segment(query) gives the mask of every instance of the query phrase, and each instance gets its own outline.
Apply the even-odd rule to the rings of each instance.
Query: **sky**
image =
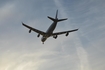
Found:
[[[0,0],[0,70],[105,70],[105,0]],[[56,28],[54,32],[59,32],[78,28],[80,29],[76,32],[71,32],[67,38],[65,35],[66,34],[58,36],[56,40],[52,38],[48,38],[44,45],[43,43],[42,45],[41,39],[41,35],[38,39],[37,36],[38,34],[32,31],[32,33],[28,34],[29,29],[25,28],[21,23],[22,22],[35,28],[45,32],[51,24],[53,22],[47,18],[47,16],[54,17],[55,17],[56,11],[57,9],[58,11],[58,18],[68,18],[68,20],[61,22],[58,23]]]

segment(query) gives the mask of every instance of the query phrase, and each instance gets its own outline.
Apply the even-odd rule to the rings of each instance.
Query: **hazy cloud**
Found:
[[[105,43],[104,45],[105,37],[104,39],[105,34],[104,29],[105,31],[105,20],[104,16],[105,12],[104,11],[105,5],[105,1],[103,0],[64,0],[66,1],[61,0],[57,0],[51,1],[47,0],[43,1],[35,0],[14,0],[16,1],[10,0],[2,0],[4,1],[0,1],[0,70],[50,70],[78,70],[104,70],[105,68],[105,60],[104,62],[105,56],[105,47],[104,49]],[[22,26],[20,22],[23,22],[33,27],[41,30],[44,31],[49,27],[52,22],[48,18],[47,20],[47,16],[55,17],[55,13],[58,8],[59,12],[58,16],[59,18],[63,18],[67,17],[68,19],[67,21],[59,23],[55,31],[63,31],[72,29],[79,28],[78,32],[70,33],[68,37],[65,37],[65,35],[58,36],[56,40],[52,38],[50,38],[46,41],[44,45],[42,44],[40,40],[42,38],[37,38],[37,34],[33,32],[30,34],[28,33],[28,29]]]

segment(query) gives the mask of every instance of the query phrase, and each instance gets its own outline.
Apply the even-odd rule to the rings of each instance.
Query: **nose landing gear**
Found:
[[[41,43],[44,44],[44,42]]]

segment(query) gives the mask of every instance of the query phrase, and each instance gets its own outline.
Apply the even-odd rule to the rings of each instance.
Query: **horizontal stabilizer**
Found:
[[[67,20],[67,18],[63,19],[58,19],[57,17],[58,13],[58,9],[56,12],[56,14],[55,18],[49,17],[48,15],[48,18],[55,22],[59,22],[62,21]]]
[[[55,19],[51,17],[48,16],[48,18],[52,20],[53,21],[57,21],[58,22],[62,21],[67,20],[67,18],[63,19]]]
[[[52,20],[53,21],[55,21],[55,19],[51,17],[48,16],[48,18]]]
[[[59,19],[58,22],[63,21],[68,19],[66,18],[64,19]]]

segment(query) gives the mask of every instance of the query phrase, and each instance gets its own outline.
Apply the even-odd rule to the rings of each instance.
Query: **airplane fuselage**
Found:
[[[51,36],[55,28],[56,28],[57,22],[56,21],[52,23],[46,32],[45,36],[44,34],[41,40],[42,42],[46,41],[47,38]]]
[[[55,28],[56,28],[57,22],[53,22],[50,26],[46,32],[48,34],[52,34]]]

